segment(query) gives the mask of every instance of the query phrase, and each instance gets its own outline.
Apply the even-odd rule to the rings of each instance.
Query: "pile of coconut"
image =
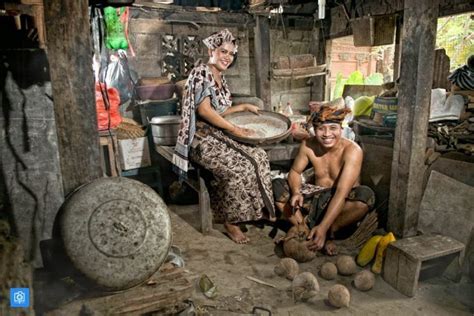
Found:
[[[292,290],[294,301],[299,301],[308,302],[315,301],[320,290],[319,284],[315,275],[310,272],[300,272],[299,266],[297,261],[291,258],[284,258],[274,267],[274,272],[280,276],[292,280]],[[353,286],[360,291],[367,291],[373,288],[375,281],[375,276],[370,270],[364,270],[357,272],[356,262],[352,256],[342,255],[337,257],[336,263],[331,262],[327,262],[322,265],[320,269],[320,276],[326,280],[335,280],[338,275],[346,276],[350,276],[354,275]],[[349,307],[351,296],[349,289],[345,286],[340,284],[335,284],[329,290],[327,296],[329,304],[337,308],[344,307]]]

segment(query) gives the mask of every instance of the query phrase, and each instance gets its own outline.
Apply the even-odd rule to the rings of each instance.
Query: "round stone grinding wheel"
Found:
[[[77,269],[104,289],[114,291],[123,290],[142,283],[157,271],[166,258],[171,244],[171,224],[167,207],[159,195],[149,187],[137,181],[120,177],[96,179],[72,193],[64,204],[60,221],[61,234],[66,252]]]

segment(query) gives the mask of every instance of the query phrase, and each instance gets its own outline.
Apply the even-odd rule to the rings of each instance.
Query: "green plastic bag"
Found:
[[[355,100],[353,111],[353,115],[356,116],[361,116],[361,115],[365,116],[369,116],[371,115],[372,107],[374,102],[375,96],[367,97],[369,96],[361,96]]]
[[[113,7],[104,7],[104,16],[106,27],[106,47],[113,50],[124,49],[124,50],[128,48],[128,42],[125,35],[124,31],[124,27],[120,20],[120,15],[124,12],[124,8],[120,8],[120,14],[117,13],[117,9]]]

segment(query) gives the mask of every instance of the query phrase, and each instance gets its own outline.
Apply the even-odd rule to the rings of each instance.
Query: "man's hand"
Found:
[[[294,208],[299,208],[303,206],[304,199],[302,194],[298,193],[298,194],[293,194],[290,200],[290,205]]]
[[[324,247],[326,239],[327,230],[326,230],[322,227],[319,225],[314,227],[313,227],[308,236],[307,239],[312,241],[312,242],[308,244],[308,249],[313,251],[320,250]]]

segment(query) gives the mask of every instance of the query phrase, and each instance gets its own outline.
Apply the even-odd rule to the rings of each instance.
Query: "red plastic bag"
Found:
[[[115,128],[120,124],[122,120],[119,109],[120,102],[120,98],[118,90],[112,87],[108,87],[106,91],[104,83],[96,83],[95,89],[96,107],[98,126],[98,130],[105,130]],[[103,94],[108,99],[109,108],[107,109],[104,102],[104,98]]]

